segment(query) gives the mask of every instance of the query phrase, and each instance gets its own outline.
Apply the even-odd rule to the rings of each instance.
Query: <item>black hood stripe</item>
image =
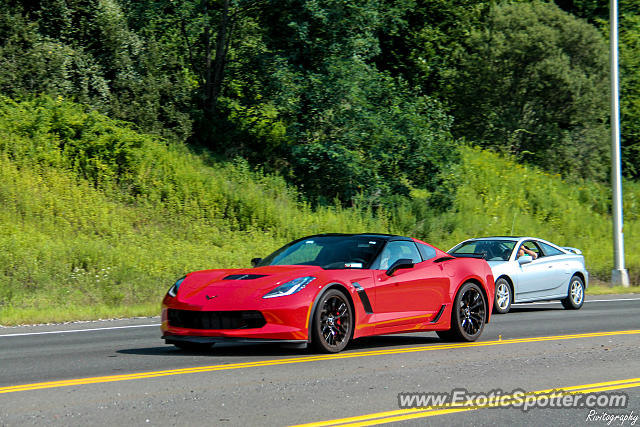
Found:
[[[232,274],[234,275],[229,275],[223,278],[222,280],[251,280],[263,277],[265,277],[268,275],[252,274]]]

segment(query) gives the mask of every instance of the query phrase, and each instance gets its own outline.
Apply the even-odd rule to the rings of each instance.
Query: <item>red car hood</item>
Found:
[[[180,286],[177,299],[181,302],[189,304],[201,305],[214,298],[218,301],[234,299],[245,299],[250,296],[260,297],[277,286],[297,278],[307,276],[317,276],[325,271],[320,267],[314,266],[267,266],[263,267],[242,269],[222,269],[198,271],[188,274]]]

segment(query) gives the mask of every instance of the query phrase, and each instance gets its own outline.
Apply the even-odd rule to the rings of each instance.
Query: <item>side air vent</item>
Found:
[[[234,275],[229,275],[223,278],[223,280],[251,280],[263,277],[265,277],[268,275],[250,274],[232,274]]]

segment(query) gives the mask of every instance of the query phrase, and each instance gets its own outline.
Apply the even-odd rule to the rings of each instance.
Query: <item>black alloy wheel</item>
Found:
[[[455,298],[452,309],[451,320],[451,329],[447,331],[437,331],[437,333],[443,340],[466,341],[475,341],[481,334],[483,330],[486,318],[487,303],[479,286],[471,282],[464,283]]]
[[[316,349],[322,352],[332,353],[336,353],[344,349],[350,340],[353,332],[353,312],[350,304],[346,296],[340,291],[336,289],[331,289],[322,296],[318,304],[314,314],[312,343]]]

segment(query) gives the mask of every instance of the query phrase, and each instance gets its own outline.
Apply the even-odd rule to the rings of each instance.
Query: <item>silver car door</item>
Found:
[[[558,272],[556,262],[551,258],[544,257],[539,247],[533,241],[528,241],[523,243],[527,248],[540,256],[528,263],[520,264],[516,258],[517,268],[517,285],[515,291],[515,300],[528,300],[541,299],[553,292],[553,289],[559,286],[557,278]]]

